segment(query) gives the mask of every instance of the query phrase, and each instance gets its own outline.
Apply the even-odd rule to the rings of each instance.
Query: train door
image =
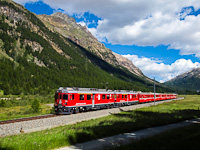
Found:
[[[131,95],[127,94],[127,106],[129,103],[129,96]]]
[[[116,102],[117,100],[117,95],[115,91],[114,94],[114,106],[117,106]]]
[[[95,94],[93,94],[92,97],[92,108],[94,108],[95,100]]]

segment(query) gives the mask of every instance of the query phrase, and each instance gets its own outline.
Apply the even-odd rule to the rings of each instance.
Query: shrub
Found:
[[[12,116],[14,114],[12,112],[8,112],[7,115],[8,116]]]
[[[5,100],[1,100],[0,103],[0,107],[5,107],[6,105],[6,101]]]
[[[40,108],[40,101],[38,99],[34,99],[32,102],[31,106],[33,110],[34,114],[35,113],[39,112]]]
[[[55,107],[52,107],[50,111],[51,114],[55,114]]]

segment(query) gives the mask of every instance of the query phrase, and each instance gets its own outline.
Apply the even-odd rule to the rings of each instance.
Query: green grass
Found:
[[[177,122],[188,119],[200,117],[200,112],[197,107],[200,107],[200,96],[186,96],[185,100],[178,101],[174,101],[146,108],[139,109],[134,111],[124,112],[117,114],[113,114],[106,117],[101,118],[93,120],[85,121],[76,124],[59,127],[48,130],[37,132],[6,137],[0,138],[0,149],[33,149],[51,149],[69,145],[99,138],[118,134],[126,132],[130,132],[141,129],[156,126]]]
[[[30,105],[24,106],[16,106],[7,108],[5,107],[0,107],[0,121],[15,119],[20,118],[27,117],[31,117],[41,115],[50,114],[52,112],[52,108],[51,107],[44,104],[42,104],[41,107],[40,111],[38,113],[34,113],[34,112],[31,107]]]
[[[29,117],[41,115],[52,113],[52,108],[50,107],[45,104],[54,103],[54,99],[52,95],[48,95],[44,96],[40,95],[1,95],[0,98],[6,98],[9,100],[0,100],[0,121],[14,119],[26,117]],[[31,107],[32,102],[36,99],[39,100],[40,104],[41,104],[41,108],[39,112],[35,113]],[[2,103],[3,101],[4,105],[2,107]]]
[[[186,127],[184,127],[170,131],[148,138],[143,139],[139,141],[132,142],[131,144],[124,146],[123,146],[112,148],[112,150],[136,150],[179,150],[198,150],[200,146],[199,137],[200,139],[200,124],[196,124]]]

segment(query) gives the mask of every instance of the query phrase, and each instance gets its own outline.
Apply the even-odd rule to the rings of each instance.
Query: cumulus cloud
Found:
[[[180,54],[183,55],[195,54],[197,58],[200,57],[200,15],[196,16],[188,15],[192,12],[191,5],[197,11],[200,7],[199,0],[153,0],[149,1],[145,0],[101,0],[97,1],[91,0],[49,0],[43,0],[43,2],[49,5],[55,9],[61,8],[62,9],[69,14],[81,14],[85,12],[90,12],[101,18],[98,25],[96,29],[91,29],[97,38],[101,41],[107,41],[113,44],[129,45],[146,46],[151,46],[166,45],[170,49],[175,49],[180,50]],[[17,2],[23,4],[27,2],[35,2],[39,0],[14,0]]]
[[[77,23],[80,24],[82,26],[86,26],[86,23],[83,21]]]
[[[40,0],[12,0],[20,4],[25,5],[23,4],[34,2],[32,3],[37,2]]]
[[[195,68],[200,67],[200,63],[196,62],[194,63],[189,59],[190,60],[183,59],[179,59],[177,60],[173,63],[169,65],[164,64],[163,62],[157,59],[153,58],[139,57],[137,55],[133,55],[127,54],[129,55],[122,55],[132,61],[136,66],[140,68],[145,75],[152,78],[156,76],[156,80],[163,82],[167,81],[181,74],[186,72],[191,69]]]

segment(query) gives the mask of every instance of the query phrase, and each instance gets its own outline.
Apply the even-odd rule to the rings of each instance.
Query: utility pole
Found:
[[[105,84],[107,86],[105,87],[107,92],[108,89],[108,86],[109,82],[104,82],[106,83],[102,82],[101,83],[101,84]]]
[[[155,104],[155,76],[154,78],[154,106]]]
[[[106,92],[108,89],[108,84],[110,83],[106,82]]]

